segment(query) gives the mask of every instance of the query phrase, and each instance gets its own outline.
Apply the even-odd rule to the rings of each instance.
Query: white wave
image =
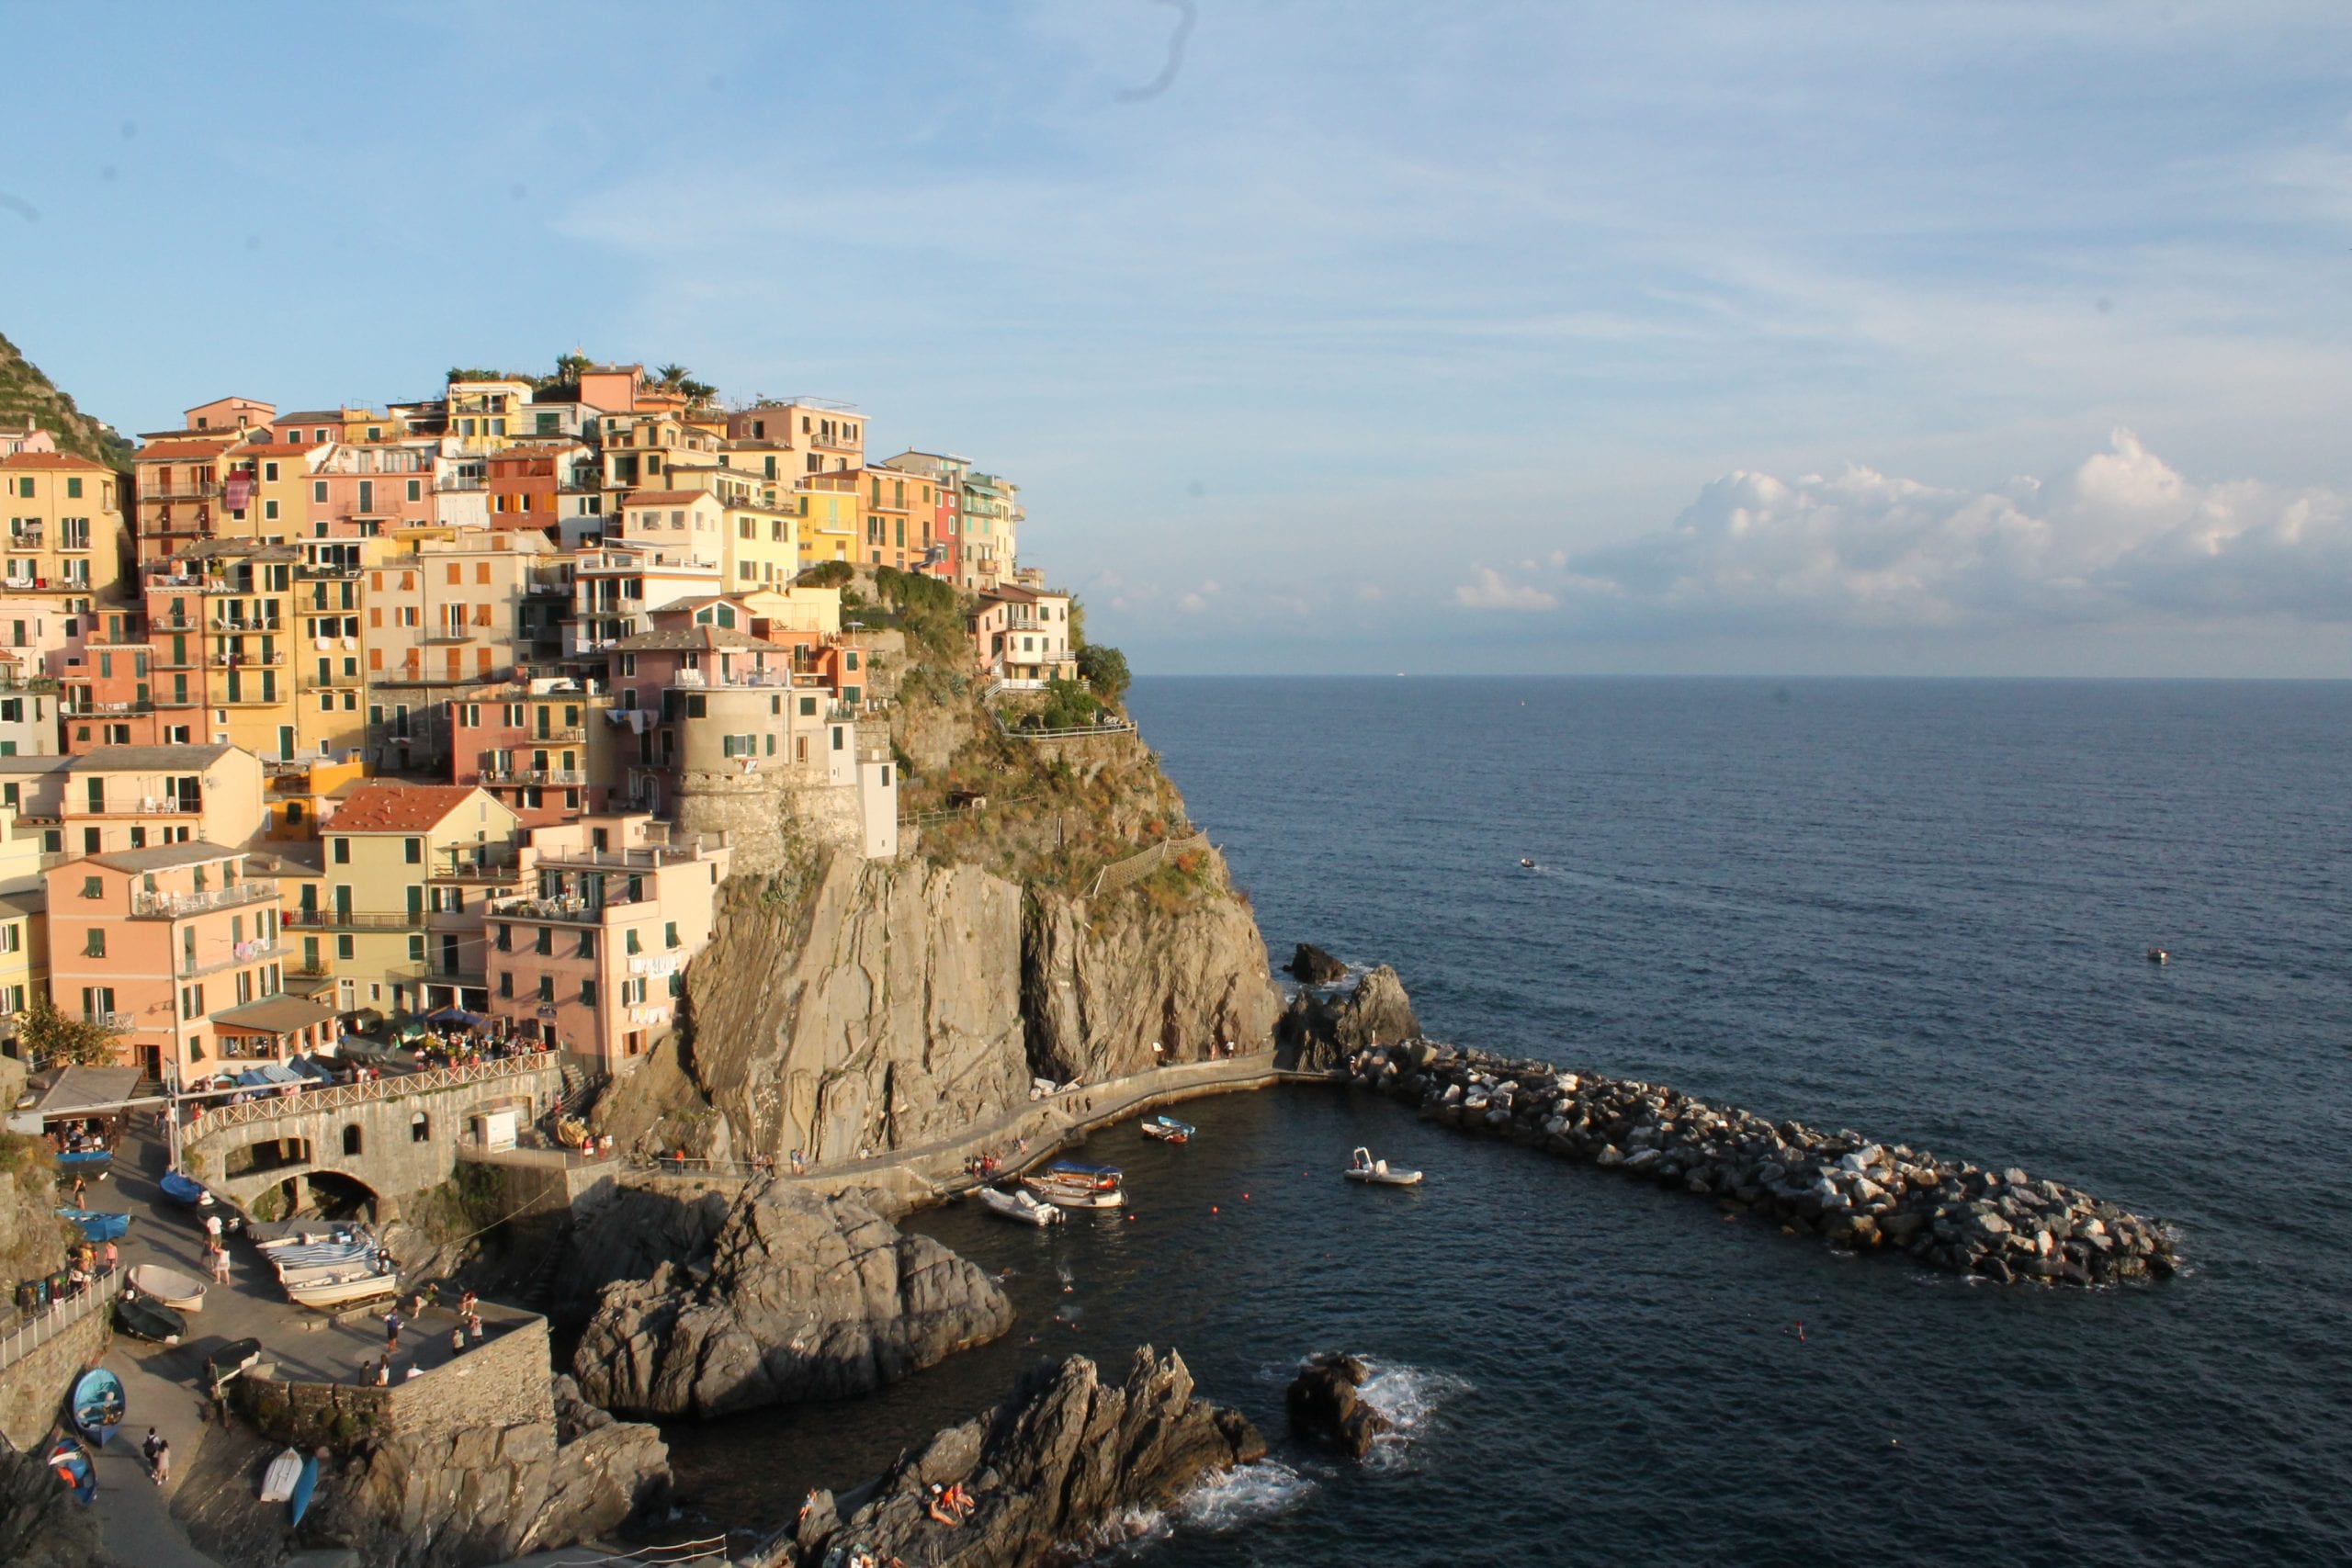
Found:
[[[1468,1381],[1448,1373],[1405,1365],[1387,1365],[1367,1360],[1368,1377],[1360,1391],[1360,1396],[1391,1422],[1390,1429],[1376,1438],[1365,1461],[1367,1468],[1384,1471],[1398,1469],[1408,1463],[1409,1447],[1430,1428],[1441,1403],[1473,1388]]]
[[[1289,1511],[1315,1491],[1317,1483],[1280,1461],[1267,1460],[1213,1473],[1207,1481],[1185,1495],[1176,1507],[1182,1524],[1215,1531],[1228,1530]]]

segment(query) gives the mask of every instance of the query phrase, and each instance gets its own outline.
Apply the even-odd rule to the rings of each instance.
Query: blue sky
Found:
[[[426,395],[449,364],[542,366],[561,351],[686,364],[732,395],[815,393],[860,404],[877,444],[957,449],[1025,484],[1024,552],[1086,596],[1091,630],[1150,670],[2345,674],[2351,670],[2352,14],[2340,5],[1251,6],[1199,0],[1168,74],[1184,7],[1160,0],[1000,6],[672,6],[17,7],[8,13],[12,86],[0,107],[0,327],[95,412],[137,430],[232,390],[294,406]]]

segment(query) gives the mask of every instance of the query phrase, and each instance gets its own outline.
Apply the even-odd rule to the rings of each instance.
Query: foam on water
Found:
[[[1473,1387],[1467,1380],[1448,1373],[1406,1365],[1387,1365],[1367,1360],[1368,1377],[1360,1391],[1361,1397],[1390,1420],[1391,1429],[1375,1439],[1364,1463],[1370,1469],[1387,1472],[1404,1468],[1408,1462],[1408,1451],[1414,1443],[1431,1429],[1440,1404]]]

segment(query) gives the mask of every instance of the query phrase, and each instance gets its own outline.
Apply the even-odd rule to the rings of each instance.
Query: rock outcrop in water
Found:
[[[1013,1318],[1011,1304],[987,1275],[928,1236],[901,1235],[867,1191],[829,1197],[772,1182],[746,1194],[729,1213],[707,1261],[689,1267],[663,1260],[650,1278],[607,1286],[574,1354],[574,1371],[587,1398],[606,1409],[655,1416],[714,1416],[761,1405],[862,1394],[1003,1333]]]
[[[1843,1132],[1830,1133],[1702,1102],[1667,1088],[1421,1042],[1356,1052],[1345,1066],[1354,1083],[1417,1104],[1425,1116],[1638,1176],[1856,1249],[1899,1249],[1928,1264],[1997,1280],[2092,1285],[2173,1273],[2178,1262],[2170,1238],[2154,1223],[2057,1182],[2033,1179],[2020,1169],[1992,1170]]]
[[[1175,1353],[1158,1359],[1148,1346],[1137,1350],[1124,1382],[1104,1382],[1092,1361],[1079,1357],[1029,1379],[996,1411],[942,1431],[880,1477],[840,1499],[815,1493],[790,1541],[756,1561],[818,1568],[862,1544],[881,1562],[895,1559],[943,1568],[1019,1568],[1071,1554],[1127,1510],[1166,1506],[1210,1472],[1262,1458],[1264,1441],[1245,1416],[1195,1397],[1189,1371]],[[929,1514],[933,1487],[959,1483],[972,1495],[973,1510],[960,1527],[936,1523]]]
[[[1342,1354],[1317,1356],[1294,1380],[1286,1391],[1286,1406],[1292,1428],[1307,1438],[1330,1445],[1359,1459],[1368,1454],[1375,1438],[1392,1427],[1389,1417],[1363,1399],[1360,1391],[1370,1372],[1362,1359]]]
[[[1282,1016],[1275,1032],[1279,1058],[1283,1066],[1310,1071],[1332,1070],[1352,1053],[1382,1042],[1394,1043],[1419,1037],[1419,1027],[1401,980],[1393,967],[1383,964],[1367,974],[1346,998],[1332,999],[1300,991]]]
[[[1296,944],[1293,957],[1284,967],[1284,971],[1306,985],[1333,985],[1345,978],[1346,965],[1328,952],[1313,944],[1302,942]]]

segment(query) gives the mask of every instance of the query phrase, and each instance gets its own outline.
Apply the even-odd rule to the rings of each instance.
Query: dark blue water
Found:
[[[939,1421],[987,1405],[1025,1359],[1080,1348],[1117,1362],[1139,1340],[1181,1348],[1207,1393],[1243,1406],[1277,1436],[1283,1371],[1321,1348],[1368,1353],[1414,1429],[1369,1469],[1302,1456],[1177,1520],[1135,1555],[1164,1567],[1498,1562],[2129,1563],[2352,1562],[2348,1200],[2352,1200],[2352,686],[2214,683],[1157,681],[1135,693],[1144,729],[1252,897],[1270,944],[1312,939],[1353,963],[1396,963],[1431,1034],[1673,1084],[1696,1094],[2068,1180],[2176,1224],[2193,1269],[2171,1283],[2090,1293],[1973,1286],[1886,1258],[1844,1258],[1686,1198],[1423,1125],[1384,1103],[1314,1090],[1199,1104],[1199,1144],[1167,1151],[1118,1129],[1093,1146],[1129,1168],[1139,1215],[1034,1235],[948,1210],[918,1222],[980,1262],[1011,1269],[1023,1325],[1007,1340],[858,1404],[710,1429],[681,1452],[691,1477],[722,1450],[780,1489],[853,1479]],[[1409,1193],[1344,1190],[1331,1172],[1356,1142],[1432,1174]]]

